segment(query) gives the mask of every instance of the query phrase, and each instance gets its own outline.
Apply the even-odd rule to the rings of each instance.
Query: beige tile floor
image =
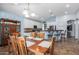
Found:
[[[79,55],[79,44],[78,40],[71,39],[67,39],[67,40],[59,42],[57,42],[55,43],[55,47],[54,54],[57,55]],[[4,46],[6,47],[0,47],[0,55],[8,55],[8,46]]]

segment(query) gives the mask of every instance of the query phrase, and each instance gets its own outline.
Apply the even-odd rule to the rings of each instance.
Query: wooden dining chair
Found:
[[[14,36],[16,37],[14,38],[16,38],[21,35],[20,34],[19,32],[15,32],[11,34]]]
[[[19,37],[17,38],[17,42],[19,53],[19,55],[27,55],[27,46],[24,38],[23,37]]]
[[[18,51],[17,44],[15,37],[16,36],[9,36],[10,38],[8,45],[9,43],[9,49],[11,49],[13,54],[16,55],[18,55]]]
[[[55,37],[54,37],[52,38],[51,39],[51,43],[50,41],[51,44],[49,48],[46,52],[45,55],[53,55],[54,54],[54,50],[55,42]]]
[[[54,54],[54,50],[55,42],[55,37],[51,38],[51,46],[49,48],[49,54],[52,55]]]
[[[43,33],[39,33],[39,37],[42,38],[46,37],[45,36],[45,34]]]
[[[9,54],[12,53],[12,47],[10,38],[6,40],[8,41],[8,50]]]
[[[67,30],[61,32],[61,41],[65,41],[66,39],[66,31]]]
[[[36,37],[35,32],[32,32],[31,35],[32,37]]]
[[[32,32],[31,35],[33,37],[37,37],[38,35],[38,33],[36,32]]]

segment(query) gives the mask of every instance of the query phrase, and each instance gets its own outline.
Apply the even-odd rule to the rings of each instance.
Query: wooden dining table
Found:
[[[33,40],[36,38],[30,39],[31,38],[26,38],[26,42],[27,41],[35,43],[27,47],[27,49],[34,53],[36,55],[44,55],[48,50],[50,46],[51,45],[51,41],[45,41],[44,39],[40,40]],[[44,42],[46,42],[50,43],[50,45],[47,47],[41,46],[40,44]],[[27,44],[28,44],[28,43],[27,42]]]

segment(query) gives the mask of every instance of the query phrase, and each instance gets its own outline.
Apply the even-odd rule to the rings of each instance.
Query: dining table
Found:
[[[27,49],[32,52],[36,55],[44,55],[48,50],[51,45],[51,41],[49,41],[51,40],[47,41],[42,38],[38,38],[30,37],[26,37],[26,39]]]

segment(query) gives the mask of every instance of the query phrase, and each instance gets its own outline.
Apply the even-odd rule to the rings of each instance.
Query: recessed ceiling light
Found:
[[[25,17],[30,17],[29,14],[25,14]]]
[[[52,12],[50,8],[49,11],[50,14]]]
[[[66,8],[69,8],[71,6],[68,4],[66,4]]]
[[[34,17],[37,15],[35,13],[31,13],[31,16]]]

